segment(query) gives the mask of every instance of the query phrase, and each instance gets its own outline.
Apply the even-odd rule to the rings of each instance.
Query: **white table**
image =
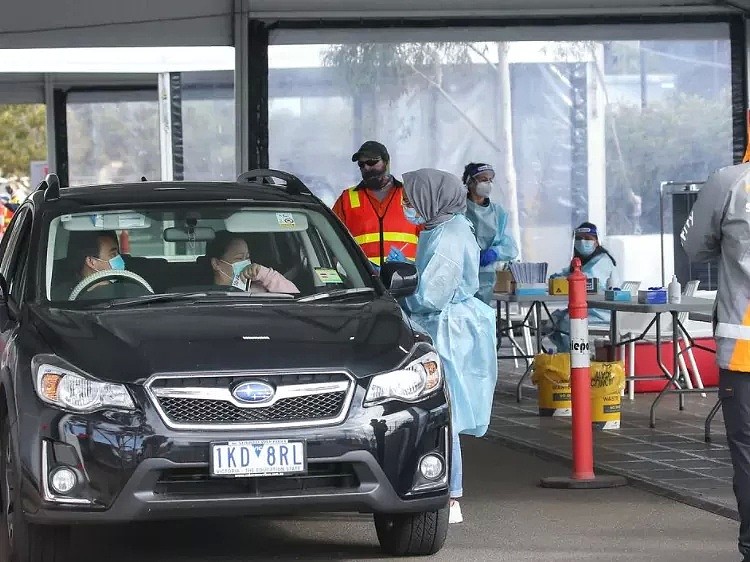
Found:
[[[529,310],[522,321],[522,325],[535,331],[537,352],[542,352],[542,334],[540,325],[534,326],[529,322],[532,312],[536,311],[537,324],[541,324],[542,311],[544,311],[552,323],[555,330],[557,329],[550,311],[547,305],[551,303],[568,304],[568,295],[551,295],[546,293],[537,295],[519,295],[508,293],[494,293],[493,300],[498,301],[498,321],[501,321],[500,305],[504,304],[506,324],[504,328],[498,328],[498,335],[509,332],[513,329],[510,319],[510,303],[529,306]],[[516,392],[517,401],[520,402],[522,398],[522,384],[529,375],[533,367],[533,360],[534,356],[524,352],[518,345],[513,338],[509,339],[520,355],[510,356],[504,356],[498,355],[498,359],[504,359],[521,357],[527,360],[527,367],[517,385]]]
[[[681,388],[677,380],[679,376],[679,357],[680,353],[677,343],[679,338],[680,330],[686,335],[692,347],[709,351],[714,351],[696,343],[679,320],[680,313],[701,314],[711,314],[715,303],[711,300],[695,297],[682,296],[681,302],[677,304],[640,304],[635,297],[630,301],[605,301],[603,295],[594,295],[587,299],[588,307],[612,311],[610,327],[610,344],[613,350],[620,346],[644,339],[651,326],[656,325],[656,356],[658,365],[664,376],[652,377],[637,377],[642,380],[667,378],[668,383],[655,399],[650,409],[650,427],[655,428],[655,408],[664,396],[668,393],[677,393],[679,397],[679,409],[684,410],[684,395],[688,393],[704,393],[712,389],[693,389]],[[654,319],[650,322],[640,335],[629,340],[619,341],[619,336],[617,328],[617,312],[631,312],[655,315]],[[661,313],[669,313],[672,317],[672,339],[673,343],[672,366],[671,373],[663,363],[661,348]]]

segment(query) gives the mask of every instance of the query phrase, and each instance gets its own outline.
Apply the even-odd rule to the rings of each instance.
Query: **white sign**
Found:
[[[40,183],[44,180],[49,171],[48,161],[30,161],[30,186],[31,190],[35,190]]]

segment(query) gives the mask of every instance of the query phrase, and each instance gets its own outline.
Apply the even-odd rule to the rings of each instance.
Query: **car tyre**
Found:
[[[0,507],[0,561],[5,562],[66,562],[68,558],[70,538],[70,527],[58,526],[33,525],[27,521],[21,508],[21,498],[18,474],[16,469],[17,465],[10,441],[8,417],[4,416],[0,422]]]
[[[439,510],[412,514],[376,514],[374,518],[377,535],[382,549],[386,554],[398,556],[425,556],[437,553],[443,546],[448,532],[449,508],[447,507]]]

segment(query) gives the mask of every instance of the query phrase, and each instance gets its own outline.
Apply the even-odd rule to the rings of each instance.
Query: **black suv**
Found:
[[[439,358],[425,335],[412,327],[394,298],[413,293],[417,283],[414,265],[386,263],[378,275],[336,217],[296,177],[267,169],[241,175],[236,182],[194,183],[143,182],[132,184],[62,188],[51,174],[17,211],[0,245],[0,489],[2,512],[0,559],[16,561],[64,561],[70,525],[169,519],[326,511],[373,513],[378,537],[385,552],[400,555],[428,555],[441,549],[447,532],[449,411]],[[298,292],[256,292],[216,280],[220,262],[206,255],[207,245],[226,234],[248,247],[250,260],[284,277]]]

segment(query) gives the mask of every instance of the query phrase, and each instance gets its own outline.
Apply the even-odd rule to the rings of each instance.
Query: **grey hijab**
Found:
[[[403,178],[404,190],[411,204],[420,216],[426,219],[425,229],[431,229],[449,220],[457,213],[464,213],[466,209],[466,190],[457,176],[437,169],[422,169],[404,173]]]

